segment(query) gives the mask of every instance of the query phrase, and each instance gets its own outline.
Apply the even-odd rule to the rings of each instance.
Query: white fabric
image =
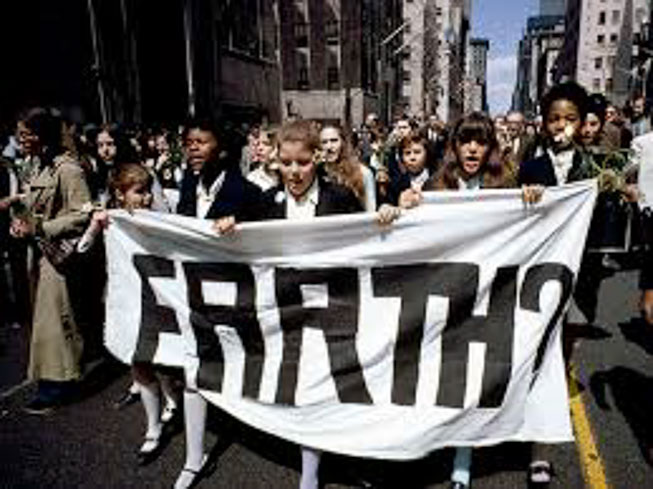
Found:
[[[638,165],[638,183],[639,189],[642,195],[640,205],[643,207],[653,208],[653,133],[650,132],[638,137],[633,140],[631,146],[633,153],[631,162]]]
[[[481,178],[477,175],[466,180],[458,176],[458,184],[459,190],[481,190]]]
[[[248,180],[258,186],[264,192],[278,185],[279,179],[276,175],[270,174],[264,170],[263,166],[261,166],[254,170],[247,175],[247,180]]]
[[[415,175],[410,175],[411,186],[413,189],[420,190],[429,178],[429,174],[427,170],[423,169],[419,174]]]
[[[204,185],[200,181],[197,186],[197,196],[196,217],[201,218],[205,218],[207,215],[211,207],[225,180],[226,172],[223,171],[215,180],[209,189],[206,189]]]
[[[150,345],[153,363],[184,367],[191,386],[199,371],[198,343],[208,337],[196,335],[190,320],[188,265],[232,262],[249,265],[254,281],[254,308],[265,348],[251,358],[234,326],[215,324],[215,339],[222,348],[222,389],[200,391],[206,399],[252,426],[316,450],[382,459],[414,459],[445,446],[484,446],[510,441],[564,442],[572,440],[565,374],[560,341],[560,321],[552,323],[551,336],[544,336],[555,309],[563,313],[568,301],[559,279],[546,279],[534,289],[532,278],[537,270],[567,270],[567,292],[577,272],[596,196],[595,181],[548,188],[537,206],[524,206],[520,190],[490,190],[463,192],[426,192],[423,205],[405,212],[390,230],[377,226],[374,213],[324,217],[307,221],[288,220],[242,224],[235,235],[216,236],[209,221],[138,211],[133,215],[113,210],[106,238],[109,274],[105,336],[106,347],[119,359],[130,364],[139,341],[142,318],[154,308],[143,309],[143,300],[156,300],[156,308],[168,308],[177,324],[155,334],[156,345]],[[315,314],[327,307],[341,307],[347,298],[332,302],[330,295],[338,291],[315,287],[299,294],[290,307],[279,308],[275,282],[304,269],[317,270],[318,275],[342,268],[358,277],[358,318],[351,328],[328,310],[321,316],[326,326],[313,322],[302,327],[303,337],[299,345],[294,406],[277,401],[286,330],[281,312],[302,313],[304,300]],[[341,351],[342,340],[330,351],[325,333],[332,325],[337,335],[350,330],[369,402],[344,402],[338,397],[336,372],[331,372],[329,355]],[[414,402],[400,404],[393,400],[393,389],[406,384],[394,382],[394,372],[404,373],[405,365],[394,366],[396,352],[405,352],[396,342],[403,325],[398,315],[423,313],[423,335],[413,367],[417,377]],[[426,296],[426,303],[414,308],[393,291],[393,283],[379,282],[379,274],[396,271],[405,285],[426,293],[428,281],[447,290],[455,285],[475,296],[472,313],[464,312],[469,321],[451,331],[445,326],[458,306],[449,300],[450,291]],[[497,347],[511,345],[507,388],[497,405],[481,406],[482,386],[492,370]],[[514,302],[505,320],[515,324],[487,320],[497,303],[490,299],[499,271],[513,270],[512,287],[505,288]],[[472,282],[454,283],[450,273],[431,275],[430,267],[462,265],[478,271],[476,293]],[[245,360],[261,360],[262,369],[256,393],[243,397]],[[136,255],[169,263],[165,272],[157,267],[155,276],[141,278],[134,266]],[[467,339],[452,343],[452,334],[482,334],[486,326],[502,333],[481,340]],[[460,402],[439,402],[440,394],[451,388],[465,395]],[[461,364],[462,375],[443,375],[443,368]],[[543,361],[534,376],[535,358],[540,347]],[[154,299],[144,299],[144,284],[153,291]],[[161,327],[159,320],[153,320],[150,327]],[[202,297],[206,303],[213,303],[213,297]]]
[[[315,178],[310,188],[298,200],[288,191],[286,189],[287,211],[287,219],[292,220],[296,220],[309,219],[315,216],[319,198],[319,186],[318,179]]]
[[[554,153],[550,148],[547,151],[552,163],[558,185],[561,185],[567,182],[568,174],[572,167],[575,150],[573,149],[562,151],[558,153]]]
[[[374,175],[372,170],[366,166],[361,163],[361,169],[363,176],[363,180],[365,196],[365,212],[375,212],[377,204],[376,201],[376,183]]]

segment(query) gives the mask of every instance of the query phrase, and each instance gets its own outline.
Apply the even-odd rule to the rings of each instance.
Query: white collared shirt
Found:
[[[205,219],[211,207],[225,180],[226,172],[224,170],[216,179],[209,189],[207,190],[200,180],[197,185],[197,195],[196,218]]]
[[[291,220],[304,219],[315,217],[319,198],[319,186],[317,176],[311,186],[303,196],[302,195],[298,201],[286,188],[287,210],[286,218]]]
[[[480,175],[476,175],[471,177],[466,180],[458,176],[458,184],[459,190],[477,190],[481,189],[481,180]]]
[[[423,168],[422,172],[416,175],[410,175],[411,188],[420,190],[429,178],[429,174],[427,170]]]
[[[567,182],[568,175],[573,165],[573,160],[575,152],[574,149],[565,150],[556,154],[550,148],[547,151],[552,163],[558,185],[561,185]]]

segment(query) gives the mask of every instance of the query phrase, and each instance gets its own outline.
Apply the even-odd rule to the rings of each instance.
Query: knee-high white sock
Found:
[[[319,482],[318,473],[321,456],[321,452],[302,446],[301,449],[302,469],[300,483],[300,489],[318,489]]]
[[[161,390],[166,403],[166,407],[173,408],[173,409],[177,407],[177,397],[175,394],[174,389],[172,385],[172,381],[170,377],[166,375],[161,375],[160,380]]]
[[[141,399],[146,416],[147,426],[145,437],[151,439],[158,440],[161,433],[162,426],[159,418],[160,412],[160,396],[157,382],[148,385],[142,384],[137,384],[141,393]],[[142,448],[143,451],[148,451],[156,446],[157,441],[150,441],[146,440]]]
[[[185,391],[184,394],[184,409],[186,444],[186,459],[185,468],[193,470],[198,470],[201,468],[204,454],[204,439],[207,411],[207,403],[198,392]]]

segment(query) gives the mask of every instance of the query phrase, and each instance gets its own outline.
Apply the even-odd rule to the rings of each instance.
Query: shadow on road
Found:
[[[625,339],[630,342],[635,343],[646,351],[649,355],[653,355],[653,327],[646,324],[640,317],[632,320],[629,322],[621,323],[619,327]]]
[[[647,376],[639,372],[626,367],[619,366],[611,369],[594,373],[590,380],[590,388],[597,405],[604,410],[611,410],[606,394],[607,389],[611,392],[614,406],[622,413],[636,440],[644,459],[648,464],[653,465],[653,418],[650,414],[653,410],[653,377]]]

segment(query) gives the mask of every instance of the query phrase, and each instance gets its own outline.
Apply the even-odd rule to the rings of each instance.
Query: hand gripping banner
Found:
[[[217,236],[211,229],[211,222],[147,212],[113,212],[106,238],[109,274],[105,342],[110,351],[125,364],[140,361],[184,368],[188,383],[197,387],[210,402],[257,428],[302,445],[349,455],[389,459],[413,459],[445,446],[482,446],[508,441],[562,442],[572,440],[565,376],[560,344],[561,322],[573,289],[596,196],[594,181],[547,189],[540,204],[525,206],[518,190],[430,193],[420,207],[405,212],[390,228],[379,228],[371,214],[325,217],[307,221],[274,221],[241,225],[233,235]]]

